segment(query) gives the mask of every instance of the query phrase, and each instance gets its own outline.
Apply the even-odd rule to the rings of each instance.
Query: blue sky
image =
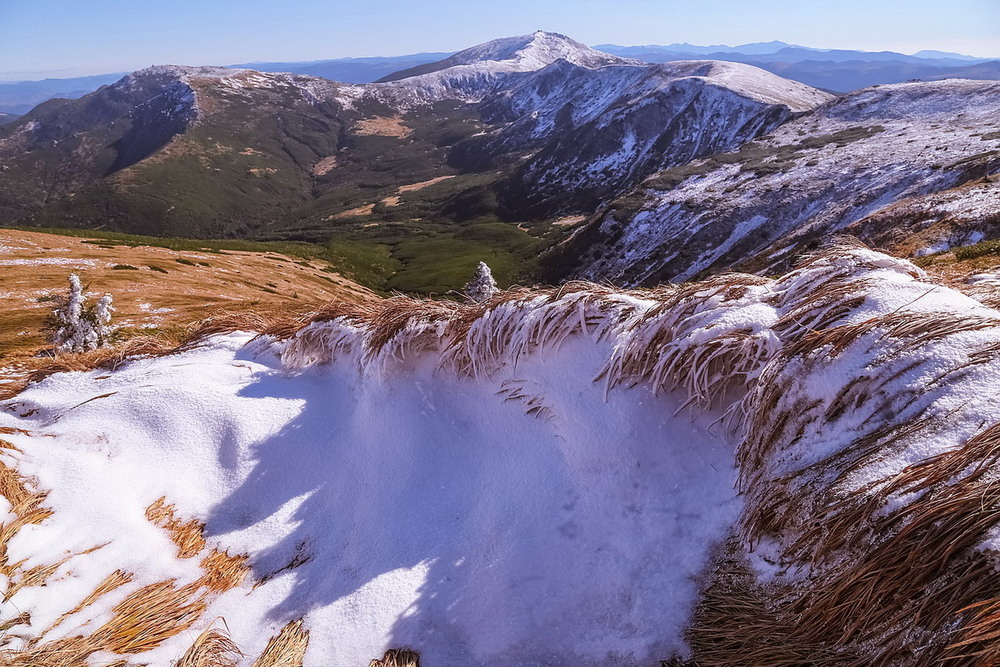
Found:
[[[227,64],[252,61],[286,61],[456,50],[498,37],[524,34],[540,29],[561,32],[587,44],[612,43],[627,45],[685,42],[696,44],[735,44],[776,39],[813,47],[913,52],[928,48],[1000,58],[1000,0],[710,0],[496,0],[488,3],[471,0],[244,0],[237,2],[214,0],[0,0],[0,80],[25,80],[133,70],[153,64]]]

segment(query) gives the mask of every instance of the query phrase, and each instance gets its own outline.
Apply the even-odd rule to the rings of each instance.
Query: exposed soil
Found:
[[[328,220],[349,218],[352,217],[372,215],[375,204],[366,204],[361,206],[347,210],[341,212],[327,217]]]
[[[400,138],[404,138],[412,134],[412,129],[406,126],[403,122],[402,118],[398,116],[391,117],[376,117],[357,121],[352,128],[355,134],[365,136],[387,136]]]
[[[435,184],[455,177],[452,175],[447,175],[434,178],[428,180],[399,187],[398,192],[402,193],[405,192],[418,191]]]
[[[326,174],[333,170],[337,165],[337,160],[336,156],[331,156],[322,159],[313,166],[312,174],[316,176],[321,176]]]

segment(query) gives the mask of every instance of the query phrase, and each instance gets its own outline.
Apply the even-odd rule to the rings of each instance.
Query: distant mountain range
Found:
[[[1000,80],[1000,60],[979,58],[961,54],[926,50],[910,55],[887,51],[877,52],[815,49],[777,41],[729,46],[723,45],[699,46],[683,43],[666,45],[626,46],[603,44],[592,48],[605,53],[652,63],[686,60],[724,60],[750,64],[787,78],[829,91],[847,92],[872,85],[903,82],[915,79],[934,80],[961,78]],[[433,52],[390,57],[347,58],[300,62],[254,62],[235,64],[229,67],[267,72],[302,74],[345,83],[371,83],[399,73],[410,75],[423,72],[418,68],[447,59],[452,52]],[[85,77],[9,83],[0,83],[0,113],[23,114],[42,101],[54,98],[75,99],[121,78],[125,72]]]
[[[995,235],[992,206],[1000,163],[1000,84],[989,81],[916,82],[871,88],[838,97],[747,64],[707,59],[651,64],[589,48],[562,35],[541,32],[500,39],[364,84],[337,83],[321,77],[230,68],[158,66],[135,72],[78,100],[49,100],[0,129],[0,223],[105,229],[162,236],[230,237],[328,243],[377,276],[367,283],[378,288],[439,293],[460,286],[479,259],[487,259],[506,281],[582,277],[636,284],[687,278],[736,266],[764,271],[778,270],[799,253],[850,227],[871,239],[890,239],[895,221],[936,247]]]
[[[934,51],[922,51],[911,56],[888,51],[870,52],[851,50],[822,50],[776,42],[766,42],[733,47],[719,46],[702,47],[682,44],[625,47],[607,44],[594,47],[602,51],[653,63],[692,59],[706,59],[725,60],[750,64],[787,78],[832,92],[848,92],[873,85],[899,83],[914,80],[940,80],[948,78],[962,78],[1000,81],[1000,61]]]
[[[229,65],[230,67],[250,69],[266,72],[283,72],[320,77],[344,83],[368,83],[373,82],[393,73],[444,59],[451,55],[451,51],[438,53],[423,53],[393,57],[348,58],[300,62],[253,62]]]
[[[790,44],[779,41],[746,44],[734,47],[722,45],[708,46],[697,46],[685,44],[634,46],[622,46],[611,44],[598,45],[593,48],[612,54],[655,62],[696,56],[700,58],[721,58],[725,55],[729,60],[753,57],[766,62],[797,62],[806,61],[847,62],[853,61],[880,62],[896,61],[943,67],[957,66],[990,60],[959,54],[931,51],[922,51],[912,56],[890,51],[871,52],[855,50],[829,49],[819,49]]]
[[[122,78],[126,72],[115,73],[83,77],[60,79],[46,79],[38,81],[26,81],[11,83],[0,83],[0,112],[18,115],[24,114],[42,102],[53,98],[76,99],[91,92],[104,85],[110,84]]]

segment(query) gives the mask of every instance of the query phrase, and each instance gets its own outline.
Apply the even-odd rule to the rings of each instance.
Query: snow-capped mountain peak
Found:
[[[640,61],[620,57],[595,50],[564,35],[539,30],[529,35],[496,39],[461,51],[443,60],[392,74],[384,78],[383,82],[394,81],[433,73],[457,67],[482,69],[507,72],[523,72],[541,69],[559,60],[565,60],[575,65],[590,68],[597,68],[612,65],[643,65]]]
[[[560,59],[565,60],[576,65],[591,68],[622,64],[637,64],[638,61],[621,58],[595,50],[564,35],[539,30],[530,35],[498,39],[461,51],[440,64],[447,63],[451,66],[490,62],[508,62],[518,65],[520,70],[529,71],[540,69]]]

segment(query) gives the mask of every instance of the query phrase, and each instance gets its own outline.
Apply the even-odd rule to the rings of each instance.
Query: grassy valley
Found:
[[[507,171],[463,173],[448,163],[453,145],[487,128],[472,105],[448,100],[401,114],[372,101],[347,110],[332,103],[316,105],[303,104],[298,89],[277,87],[266,98],[275,113],[262,113],[241,92],[194,78],[191,85],[199,92],[199,104],[211,112],[149,156],[25,214],[8,215],[8,222],[51,230],[76,230],[115,242],[175,246],[193,238],[216,239],[207,245],[220,248],[266,248],[258,243],[270,243],[303,257],[323,259],[374,290],[443,294],[461,288],[479,261],[488,261],[502,285],[529,282],[537,278],[538,255],[562,230],[545,223],[520,224],[502,219],[495,190]]]

